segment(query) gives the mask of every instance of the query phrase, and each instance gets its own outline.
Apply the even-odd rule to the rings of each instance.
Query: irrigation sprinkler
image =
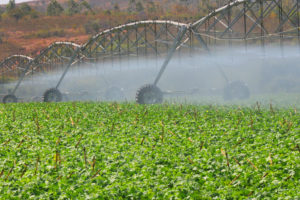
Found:
[[[62,95],[58,88],[65,77],[71,66],[80,61],[97,59],[98,55],[106,56],[111,53],[112,58],[115,54],[120,55],[125,55],[129,54],[132,50],[136,51],[137,56],[139,53],[138,49],[139,43],[143,43],[145,50],[144,55],[148,52],[147,48],[151,48],[154,53],[159,54],[159,48],[156,42],[158,35],[162,35],[162,33],[157,33],[157,28],[159,25],[161,30],[164,25],[168,25],[178,27],[184,27],[178,35],[178,42],[175,42],[173,52],[169,53],[170,55],[164,64],[166,66],[171,58],[176,48],[179,44],[186,31],[187,31],[186,24],[165,20],[166,21],[158,20],[151,20],[147,21],[143,21],[131,23],[123,25],[110,29],[104,31],[98,34],[91,38],[87,43],[76,50],[73,55],[70,61],[66,67],[57,84],[56,87],[48,89],[44,94],[44,102],[53,101],[62,101]],[[123,99],[124,97],[123,91],[115,88],[108,88],[104,95],[106,100],[111,100],[113,96],[115,98]],[[150,35],[155,40],[154,45],[147,38],[147,29],[149,33],[151,29]],[[135,31],[135,40],[133,41],[130,40],[130,33]],[[165,67],[162,67],[162,71],[158,75],[155,85],[159,80],[163,72]],[[167,35],[172,34],[166,28],[165,33]],[[80,54],[84,55],[76,60],[75,58]],[[125,44],[127,49],[121,46]],[[158,87],[157,89],[153,91],[159,91]],[[154,26],[151,28],[146,26]],[[148,87],[147,91],[150,89]]]
[[[261,46],[262,52],[264,52],[267,41],[277,40],[279,39],[281,51],[284,52],[283,45],[287,37],[292,45],[294,40],[298,41],[298,45],[300,48],[300,26],[299,5],[300,1],[293,1],[271,0],[266,1],[258,0],[237,0],[228,2],[223,6],[213,10],[207,15],[199,20],[189,25],[189,31],[193,33],[199,44],[201,44],[211,57],[210,49],[208,48],[208,44],[213,40],[215,46],[219,42],[228,42],[229,47],[232,47],[232,43],[235,42],[245,47],[246,51],[250,43]],[[250,92],[248,85],[244,82],[240,80],[234,81],[229,80],[222,68],[217,63],[216,66],[226,82],[223,92],[223,96],[224,100],[241,99],[249,98]],[[144,92],[143,87],[137,91],[137,103],[143,103],[152,102],[156,103],[162,102],[161,93],[156,84],[160,79],[176,48],[177,42],[180,42],[180,37],[177,37],[174,43],[175,48],[170,49],[167,57],[153,85],[153,91],[157,91],[157,93],[151,92],[149,85],[145,86],[149,92],[154,95],[147,95],[148,98],[153,98],[157,97],[160,101],[142,101]],[[278,21],[272,18],[271,14],[278,11]],[[268,27],[266,21],[271,19],[277,22]]]
[[[11,61],[12,57],[1,62],[0,66],[1,72],[3,68],[8,68],[10,71],[13,70],[17,71],[18,77],[17,75],[18,80],[16,84],[12,90],[8,91],[8,94],[3,97],[2,101],[5,103],[17,102],[18,99],[15,94],[18,89],[26,76],[41,72],[41,73],[45,73],[50,67],[63,65],[68,60],[70,55],[74,55],[74,48],[79,49],[80,45],[68,42],[55,42],[45,49],[37,56],[35,58],[31,58],[23,56],[17,56],[18,59],[25,59],[27,62],[22,62],[18,61],[17,64]],[[8,63],[12,64],[7,67]],[[8,60],[9,62],[5,62]]]
[[[1,84],[3,85],[7,80],[12,79],[12,80],[16,79],[20,77],[20,75],[24,70],[23,66],[30,62],[30,61],[34,59],[31,58],[23,55],[13,55],[3,60],[0,64],[1,68],[0,66]],[[13,95],[6,95],[5,97],[4,95],[3,101],[4,103],[8,102],[12,103],[13,102],[17,102],[17,98]],[[11,89],[2,87],[1,90],[2,90],[1,93],[10,92]]]
[[[81,50],[80,46],[79,48],[78,46],[76,50],[73,54],[67,66],[63,72],[58,82],[54,88],[49,88],[51,89],[46,90],[43,96],[44,103],[45,102],[58,102],[62,101],[62,95],[60,91],[59,92],[59,87],[61,84],[65,76],[69,70],[71,66],[78,62],[81,59],[77,60],[76,61],[76,57],[78,57],[79,53]]]
[[[188,28],[186,26],[182,26],[176,37],[172,46],[168,53],[168,54],[162,66],[161,67],[159,72],[155,79],[154,83],[152,85],[150,84],[146,85],[142,87],[137,91],[136,98],[136,102],[140,104],[157,104],[162,102],[163,100],[163,94],[161,90],[157,87],[157,84],[161,78],[174,53],[176,49],[180,44],[182,39],[187,31]]]
[[[46,91],[43,95],[44,101],[61,101],[63,96],[59,88],[66,74],[73,65],[79,62],[86,63],[90,62],[95,63],[102,59],[111,58],[129,57],[133,55],[140,57],[150,55],[161,56],[167,54],[153,83],[144,86],[139,89],[136,94],[136,102],[142,104],[162,103],[164,95],[173,93],[163,91],[157,86],[161,79],[175,52],[182,49],[186,50],[185,53],[205,50],[205,55],[213,57],[213,49],[220,47],[226,47],[230,50],[233,45],[245,48],[246,53],[251,46],[260,46],[262,53],[266,51],[268,45],[278,43],[284,56],[285,44],[300,46],[300,9],[299,5],[300,1],[290,0],[229,0],[222,2],[219,8],[212,9],[209,13],[194,23],[188,24],[165,20],[149,20],[129,23],[112,28],[101,32],[93,37],[86,43],[82,45],[78,45],[69,43],[58,43],[49,47],[36,57],[23,64],[20,68],[13,68],[17,63],[10,62],[0,63],[0,71],[9,65],[8,69],[19,69],[17,78],[18,78],[17,86],[2,99],[4,103],[17,101],[15,93],[26,75],[30,72],[33,74],[43,71],[45,65],[49,65],[66,66],[56,86]],[[214,66],[218,69],[225,82],[225,86],[223,89],[223,97],[226,100],[237,99],[244,99],[250,97],[250,90],[247,84],[241,80],[232,80],[228,75],[223,65],[215,62]],[[120,91],[107,89],[107,93],[103,95],[107,99],[111,96],[122,95]],[[64,50],[55,50],[59,48]]]
[[[8,94],[3,97],[3,103],[13,103],[17,102],[17,97],[15,95],[16,90],[17,90],[24,78],[26,74],[26,73],[30,67],[31,65],[34,61],[35,60],[30,60],[28,64],[26,66],[23,73],[21,75],[18,81],[16,86],[15,87],[12,91],[12,92]]]

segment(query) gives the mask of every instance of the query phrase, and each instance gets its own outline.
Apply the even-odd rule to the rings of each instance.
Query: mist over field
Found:
[[[223,100],[223,90],[227,83],[226,78],[229,82],[238,80],[245,82],[249,88],[251,93],[250,100],[234,101],[232,103],[255,103],[256,101],[286,103],[292,104],[299,102],[300,92],[300,83],[299,48],[293,47],[285,47],[283,50],[278,47],[258,48],[237,48],[215,50],[211,56],[204,53],[185,54],[176,52],[158,83],[158,87],[165,92],[164,98],[168,101],[174,102],[205,103],[215,103],[217,104],[230,103]],[[156,58],[143,58],[139,57],[133,58],[117,58],[113,60],[108,60],[94,64],[83,64],[70,69],[62,83],[59,89],[64,95],[64,101],[82,100],[101,101],[111,100],[122,101],[134,101],[136,92],[143,85],[153,83],[166,56]],[[27,77],[21,85],[16,94],[19,97],[23,97],[28,100],[40,100],[43,93],[50,88],[55,87],[63,71],[57,71],[49,74],[39,74],[32,77]],[[110,90],[117,90],[123,94],[116,99],[106,97]],[[12,88],[15,84],[5,85],[5,90]]]

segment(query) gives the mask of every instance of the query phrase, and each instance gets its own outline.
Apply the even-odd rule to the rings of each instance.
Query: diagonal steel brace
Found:
[[[184,26],[182,26],[176,37],[172,46],[168,53],[167,57],[164,62],[154,82],[154,86],[155,84],[156,86],[159,81],[166,68],[169,63],[169,62],[174,54],[174,51],[175,53],[177,47],[180,45],[181,41],[183,38],[188,29],[188,27]]]
[[[77,56],[81,56],[79,54],[81,50],[81,48],[79,47],[77,47],[76,51],[75,51],[70,60],[67,66],[59,80],[59,81],[56,86],[55,88],[56,88],[57,90],[60,85],[66,74],[71,66],[81,60],[83,58],[79,58],[77,61],[76,58]]]
[[[196,37],[199,42],[203,45],[204,49],[208,52],[209,56],[212,56],[210,51],[207,45],[204,40],[201,36],[200,34],[195,34]],[[229,80],[221,66],[219,64],[215,63],[221,74],[224,79],[225,79],[226,83],[229,83]]]

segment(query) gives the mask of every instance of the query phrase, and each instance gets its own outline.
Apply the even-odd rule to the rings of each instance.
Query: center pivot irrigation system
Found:
[[[170,61],[176,51],[187,52],[195,52],[209,56],[212,56],[211,50],[219,46],[224,47],[230,47],[233,45],[247,48],[249,46],[260,46],[263,52],[267,45],[274,44],[279,45],[284,53],[284,45],[300,46],[300,15],[299,10],[300,4],[300,0],[237,0],[235,1],[223,1],[221,6],[216,9],[212,8],[210,13],[196,22],[188,24],[165,20],[151,20],[135,22],[122,25],[106,30],[94,36],[84,45],[80,45],[68,42],[56,42],[51,45],[34,58],[30,58],[22,55],[16,55],[9,57],[0,63],[0,73],[2,77],[2,84],[9,79],[18,80],[13,90],[3,97],[3,103],[14,102],[18,100],[15,94],[25,77],[31,75],[38,73],[45,73],[58,69],[64,69],[55,87],[46,90],[42,97],[45,102],[57,102],[62,100],[62,93],[58,90],[67,73],[72,66],[78,66],[83,63],[85,65],[98,63],[102,60],[107,58],[111,59],[124,57],[153,55],[158,56],[166,56],[159,71],[152,84],[148,84],[140,88],[136,94],[136,102],[140,104],[154,104],[162,102],[164,93],[159,89],[158,84]],[[224,99],[246,99],[251,95],[247,84],[240,80],[233,81],[228,78],[221,65],[215,64],[220,72],[226,83],[223,93]]]

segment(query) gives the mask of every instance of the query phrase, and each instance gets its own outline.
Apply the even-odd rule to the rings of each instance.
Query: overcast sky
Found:
[[[26,2],[29,1],[33,1],[31,0],[15,0],[16,3]],[[7,4],[9,1],[10,0],[0,0],[0,4]]]

